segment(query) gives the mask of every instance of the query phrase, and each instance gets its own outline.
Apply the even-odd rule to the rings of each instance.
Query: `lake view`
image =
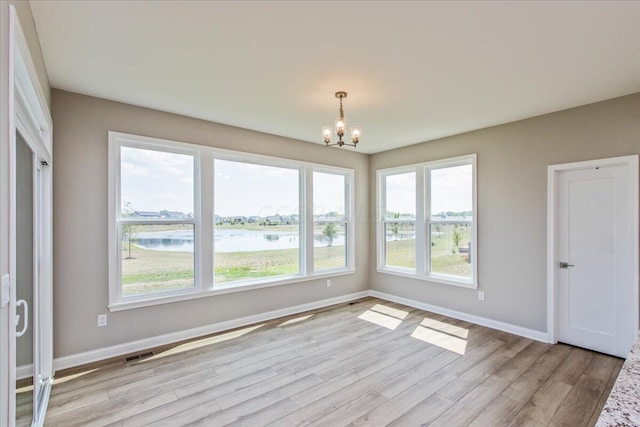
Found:
[[[215,229],[215,252],[243,252],[265,250],[299,248],[299,237],[297,233],[288,232],[233,229]],[[178,252],[193,252],[194,238],[193,232],[188,230],[177,230],[173,231],[149,232],[137,233],[135,237],[135,245],[149,250]],[[334,238],[333,246],[344,245],[344,235],[338,235]],[[314,247],[324,247],[328,245],[325,238],[315,239]]]

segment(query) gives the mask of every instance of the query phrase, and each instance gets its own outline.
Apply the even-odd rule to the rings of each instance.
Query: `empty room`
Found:
[[[466,426],[640,426],[640,171],[640,1],[390,1],[0,0],[0,426]]]

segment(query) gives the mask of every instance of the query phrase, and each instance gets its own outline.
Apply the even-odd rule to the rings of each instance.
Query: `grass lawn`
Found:
[[[466,255],[460,254],[454,244],[452,235],[454,230],[452,225],[441,226],[441,232],[433,234],[432,239],[431,256],[432,254],[431,271],[435,273],[464,277],[471,277],[471,264],[467,262]],[[387,241],[386,264],[392,266],[410,268],[415,268],[415,239],[404,239],[406,240]],[[470,240],[470,228],[460,227],[458,230],[461,236],[460,245],[465,248]],[[451,253],[454,248],[456,253]]]
[[[180,252],[158,251],[144,249],[133,244],[130,259],[126,250],[122,251],[122,279],[124,296],[194,287],[194,261],[192,252]],[[299,250],[294,248],[248,252],[218,253],[215,258],[215,279],[218,284],[264,277],[289,275],[299,273]],[[454,225],[443,225],[440,232],[432,233],[432,272],[463,277],[471,277],[471,264],[467,262],[466,255],[462,255],[454,245],[453,237]],[[415,268],[415,239],[387,241],[387,265],[400,267]],[[316,271],[338,268],[345,265],[345,245],[328,247],[315,247],[315,267]],[[463,227],[457,229],[461,236],[459,245],[465,248],[470,240],[470,229]],[[167,231],[181,229],[175,225],[155,225],[154,231]],[[266,227],[276,231],[290,230],[292,226]],[[265,227],[255,225],[262,231]],[[227,228],[241,228],[235,225]],[[246,225],[242,229],[248,229]]]
[[[194,286],[193,254],[189,252],[175,252],[147,250],[133,244],[131,258],[127,258],[127,250],[123,251],[122,270],[123,296],[162,291],[182,289]],[[223,283],[264,277],[296,274],[299,270],[298,249],[280,249],[276,250],[249,252],[217,253],[215,260],[215,277],[216,283]],[[316,270],[320,270],[340,267],[345,265],[345,246],[340,246],[315,248]]]

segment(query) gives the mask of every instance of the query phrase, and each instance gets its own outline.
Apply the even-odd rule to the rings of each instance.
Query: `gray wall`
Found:
[[[540,331],[546,331],[546,285],[547,165],[640,153],[640,93],[628,96],[430,142],[372,155],[370,161],[369,181],[374,184],[376,170],[396,166],[474,153],[478,153],[478,267],[479,289],[486,292],[486,301],[478,302],[477,291],[462,288],[404,278],[376,272],[376,251],[371,249],[370,268],[371,288],[380,291]],[[375,241],[375,189],[372,183],[369,189],[372,206],[370,231],[371,241]]]
[[[368,156],[343,149],[336,149],[161,112],[53,89],[52,96],[54,132],[54,357],[60,357],[163,334],[360,291],[368,289],[369,234],[368,215],[369,209]],[[351,168],[355,169],[356,239],[356,274],[332,278],[332,288],[326,288],[326,280],[321,280],[241,292],[149,307],[109,313],[109,327],[96,328],[96,314],[108,312],[108,273],[107,206],[108,192],[107,147],[109,130],[236,150]]]

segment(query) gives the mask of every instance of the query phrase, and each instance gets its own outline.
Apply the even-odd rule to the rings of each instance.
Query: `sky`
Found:
[[[157,211],[164,210],[194,213],[194,161],[193,156],[127,147],[121,147],[121,203],[129,202],[136,211]]]
[[[299,170],[216,159],[214,165],[214,192],[215,214],[222,216],[265,216],[277,214],[286,215],[298,214],[299,204],[298,196]],[[163,210],[194,213],[194,160],[192,156],[151,150],[121,147],[121,202],[129,202],[136,211],[158,211]],[[465,165],[431,170],[432,193],[431,198],[431,214],[437,214],[444,211],[472,211],[472,165]],[[344,214],[344,176],[340,175],[314,172],[314,214],[319,215],[335,211]],[[415,172],[387,176],[387,209],[396,212],[415,214]]]
[[[299,170],[216,159],[214,165],[214,192],[215,214],[222,216],[259,216],[263,217],[276,214],[285,215],[298,214],[299,204]],[[122,147],[121,156],[121,201],[130,203],[136,211],[158,211],[163,210],[194,213],[194,163],[193,156],[127,147]],[[314,214],[321,214],[335,211],[344,213],[344,176],[315,172],[314,177]]]
[[[431,214],[433,215],[448,211],[458,212],[472,210],[472,165],[465,165],[431,170]],[[386,176],[386,189],[387,193],[386,204],[388,211],[412,214],[416,214],[416,176],[414,172]]]

